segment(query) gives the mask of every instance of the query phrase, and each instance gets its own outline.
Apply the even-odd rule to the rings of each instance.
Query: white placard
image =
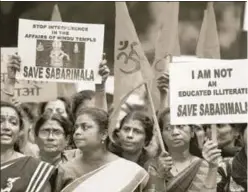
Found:
[[[19,19],[18,44],[18,52],[25,64],[22,67],[20,72],[17,77],[18,79],[43,81],[58,82],[76,82],[97,83],[101,83],[101,78],[98,72],[99,65],[102,59],[104,35],[104,24],[85,24],[50,21],[43,21]]]
[[[52,100],[56,98],[57,96],[57,87],[56,83],[46,82],[29,81],[21,80],[23,81],[17,80],[15,87],[14,97],[15,97],[21,102],[42,102]],[[1,86],[3,89],[5,81],[7,77],[7,64],[9,57],[9,56],[13,55],[18,52],[17,48],[1,48]]]
[[[248,118],[248,65],[247,60],[219,60],[199,59],[198,61],[194,61],[182,63],[171,63],[170,68],[170,98],[171,120],[171,124],[205,124],[228,123],[240,123],[247,122]]]

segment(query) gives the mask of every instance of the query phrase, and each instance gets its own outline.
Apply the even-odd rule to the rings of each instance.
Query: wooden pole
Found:
[[[152,115],[154,122],[155,129],[158,137],[159,144],[161,148],[162,152],[166,152],[163,140],[159,126],[157,118],[156,113],[153,102],[150,90],[149,91],[149,86],[147,81],[145,84],[145,87],[148,95],[148,99],[150,103]]]

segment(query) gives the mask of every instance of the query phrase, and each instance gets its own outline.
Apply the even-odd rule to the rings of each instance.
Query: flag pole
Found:
[[[157,133],[159,144],[161,148],[162,152],[166,152],[163,140],[159,126],[157,118],[156,113],[153,102],[151,92],[150,93],[148,82],[147,83],[146,81],[145,86],[148,96],[148,100],[149,100],[152,112],[152,115],[154,122],[155,129]]]

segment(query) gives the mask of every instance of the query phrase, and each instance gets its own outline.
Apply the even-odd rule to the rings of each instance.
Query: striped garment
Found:
[[[25,156],[25,157],[18,158],[7,162],[2,164],[1,165],[1,192],[17,192],[21,191],[26,192],[43,192],[44,188],[45,188],[47,183],[51,177],[55,170],[54,166],[53,166],[48,163],[40,161],[34,158],[29,156]]]

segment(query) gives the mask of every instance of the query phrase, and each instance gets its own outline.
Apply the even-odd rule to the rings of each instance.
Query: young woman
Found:
[[[121,120],[120,125],[120,129],[115,132],[114,131],[115,136],[116,144],[110,144],[110,149],[111,151],[119,156],[131,161],[135,162],[141,166],[144,167],[149,158],[149,156],[146,150],[145,149],[150,143],[152,139],[153,135],[153,122],[152,120],[146,112],[139,110],[134,110],[129,113]]]
[[[107,150],[106,144],[108,125],[108,114],[103,110],[96,108],[87,108],[81,110],[78,112],[75,124],[75,131],[73,137],[76,145],[83,153],[83,155],[79,156],[62,166],[64,173],[63,181],[64,185],[68,185],[61,192],[74,192],[79,191],[90,192],[94,191],[109,192],[115,192],[119,191],[126,192],[131,192],[142,189],[148,178],[148,173],[143,168],[132,162],[119,157]]]
[[[51,183],[49,181],[51,177],[55,170],[54,166],[47,164],[49,163],[42,162],[32,157],[25,156],[18,151],[18,147],[16,144],[19,138],[23,132],[23,120],[21,114],[17,108],[13,105],[9,103],[5,102],[1,102],[1,131],[0,135],[1,139],[1,192],[14,192],[25,191],[29,192],[33,191],[38,192],[48,192],[52,191]]]
[[[164,153],[161,153],[159,157],[153,160],[148,167],[148,171],[150,174],[150,180],[148,185],[147,190],[153,189],[159,192],[165,190],[165,188],[167,192],[198,192],[202,191],[207,192],[212,192],[216,191],[216,181],[212,179],[217,175],[217,166],[218,168],[217,160],[220,156],[220,150],[217,149],[217,145],[211,141],[207,141],[204,145],[202,154],[205,160],[199,157],[201,153],[197,146],[197,140],[192,127],[185,125],[178,126],[174,126],[170,125],[170,113],[169,109],[165,109],[165,110],[161,112],[159,119],[159,123],[165,146],[168,152]]]

